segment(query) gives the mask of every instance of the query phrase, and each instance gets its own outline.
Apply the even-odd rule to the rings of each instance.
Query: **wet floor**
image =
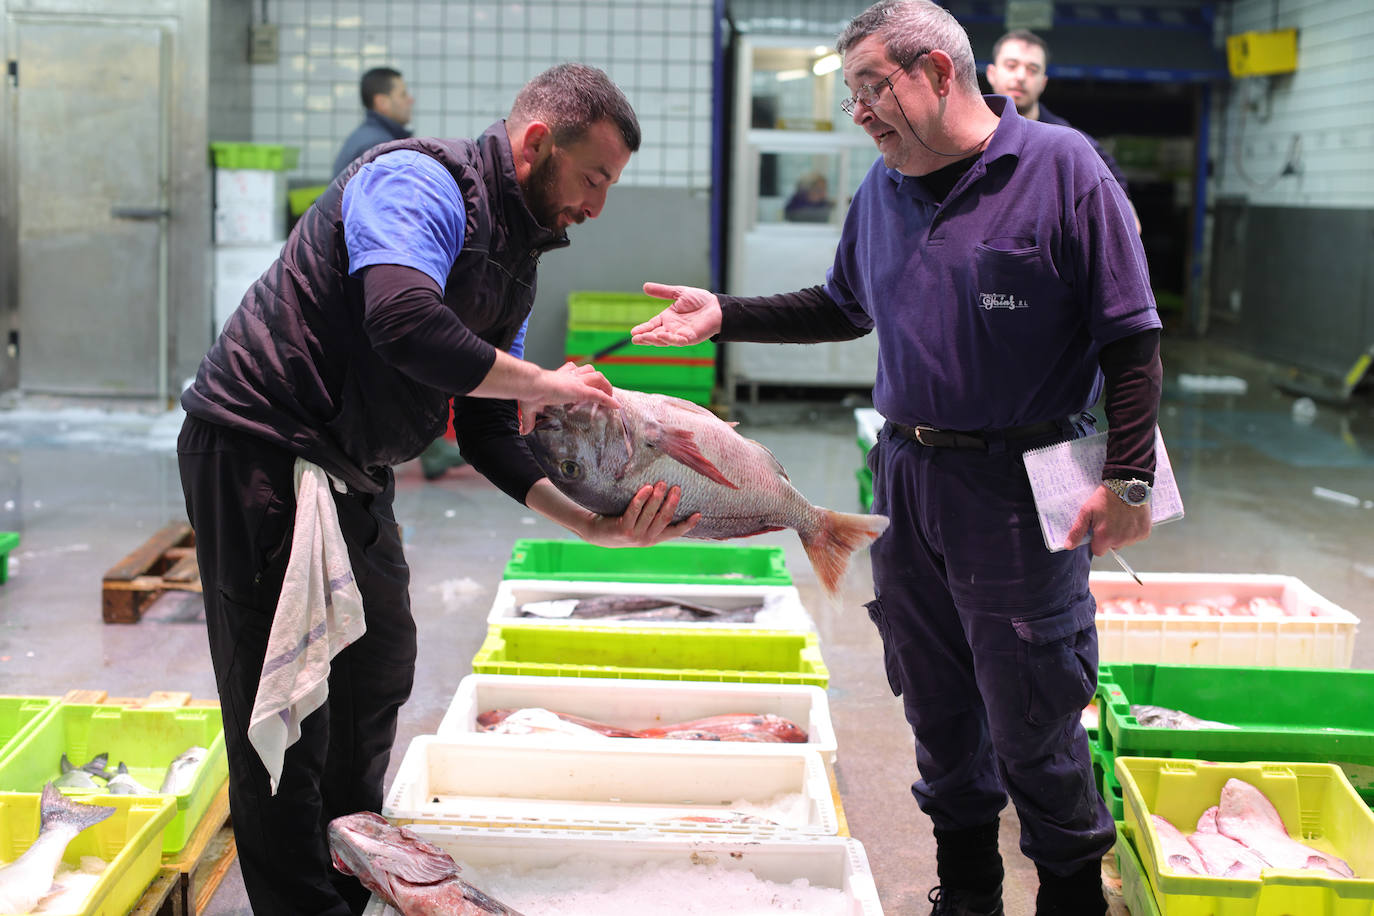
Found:
[[[13,398],[0,412],[0,531],[19,531],[23,540],[10,557],[10,580],[0,587],[0,693],[51,695],[78,688],[103,689],[118,697],[181,689],[201,698],[215,695],[196,601],[160,601],[151,618],[136,625],[106,625],[101,620],[100,576],[167,521],[185,518],[173,451],[178,420],[173,416]],[[1273,384],[1276,368],[1238,353],[1197,342],[1165,339],[1165,397],[1160,422],[1188,513],[1183,521],[1158,528],[1150,540],[1125,552],[1137,572],[1276,573],[1297,576],[1325,597],[1364,619],[1374,613],[1374,400],[1367,389],[1348,405],[1300,405]],[[865,847],[886,913],[926,913],[926,892],[935,882],[931,830],[908,792],[915,775],[910,731],[880,669],[878,638],[862,607],[872,593],[866,558],[859,559],[838,602],[824,599],[793,532],[777,532],[752,541],[782,546],[804,602],[816,620],[831,680],[828,693],[839,745],[836,774],[850,831]],[[514,539],[565,536],[563,530],[535,516],[465,468],[427,484],[414,463],[398,468],[397,516],[404,526],[413,579],[413,602],[422,635],[415,691],[402,712],[394,771],[409,738],[435,730],[484,635],[486,615]],[[852,403],[776,401],[738,408],[739,430],[771,448],[804,494],[827,508],[857,510],[858,449]],[[1008,916],[1031,916],[1035,871],[1017,850],[1014,811],[1003,814],[1002,847],[1008,866],[1006,899]],[[237,870],[232,870],[206,910],[207,916],[240,916],[249,912]],[[1180,375],[1242,378],[1244,394],[1203,391]],[[1355,637],[1354,667],[1374,669],[1374,636]],[[1116,571],[1109,557],[1094,569]]]

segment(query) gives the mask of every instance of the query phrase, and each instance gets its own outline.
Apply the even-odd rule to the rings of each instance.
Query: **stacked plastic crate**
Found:
[[[43,787],[61,777],[63,757],[81,765],[104,752],[112,769],[117,761],[126,762],[132,776],[148,787],[159,786],[171,760],[192,745],[208,749],[190,784],[177,794],[111,795],[104,787],[60,789],[77,801],[116,809],[113,815],[78,834],[67,846],[62,858],[71,871],[80,871],[83,857],[97,857],[107,862],[83,898],[62,898],[62,914],[110,914],[131,912],[169,855],[180,852],[227,777],[227,765],[219,707],[137,709],[117,705],[69,703],[54,697],[0,697],[0,862],[13,862],[35,842],[40,828],[40,800]]]
[[[279,255],[287,230],[287,172],[295,167],[298,156],[297,148],[268,144],[216,142],[210,144],[214,166],[214,253],[213,313],[215,334],[239,304],[244,294]]]
[[[1088,733],[1101,794],[1118,822],[1117,859],[1131,912],[1241,916],[1259,912],[1370,913],[1374,894],[1374,820],[1365,804],[1374,802],[1374,733],[1368,711],[1374,707],[1374,672],[1349,671],[1358,619],[1293,577],[1274,575],[1143,574],[1144,587],[1120,573],[1092,573],[1089,586],[1098,602],[1097,624],[1101,664],[1096,702],[1099,723]],[[1342,858],[1355,869],[1356,879],[1340,878],[1278,865],[1248,879],[1190,872],[1164,852],[1156,814],[1188,836],[1231,777],[1248,782],[1269,797],[1291,838]],[[1181,712],[1204,722],[1153,723],[1145,706]]]
[[[507,882],[517,888],[615,881],[660,869],[682,870],[684,881],[727,881],[722,872],[745,872],[786,889],[795,882],[831,897],[836,913],[872,915],[881,911],[862,845],[848,836],[830,769],[837,750],[824,688],[828,680],[815,629],[784,566],[782,548],[672,544],[609,551],[576,541],[518,540],[489,614],[488,635],[435,735],[416,738],[406,751],[382,812],[449,852],[479,888],[489,867],[502,870],[485,891],[500,899]],[[630,732],[734,714],[772,714],[806,730],[805,744],[570,736],[537,728],[525,735],[484,729],[496,711],[545,710]],[[519,609],[593,597],[644,595],[730,612],[759,606],[755,620],[730,623],[586,619],[570,616],[522,616]],[[557,870],[573,854],[586,878]],[[728,898],[714,895],[721,913],[734,912]],[[390,914],[376,899],[368,913]]]
[[[702,405],[709,404],[714,389],[716,344],[708,341],[687,347],[654,347],[629,344],[631,329],[662,311],[669,303],[664,300],[634,293],[580,291],[569,294],[565,358],[571,362],[593,364],[615,387],[674,396]]]

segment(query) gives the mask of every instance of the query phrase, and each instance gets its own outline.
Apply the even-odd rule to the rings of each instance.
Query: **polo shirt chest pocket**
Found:
[[[985,240],[974,247],[975,307],[989,313],[1018,311],[1048,305],[1062,296],[1063,284],[1034,238],[1020,237],[1000,237]]]

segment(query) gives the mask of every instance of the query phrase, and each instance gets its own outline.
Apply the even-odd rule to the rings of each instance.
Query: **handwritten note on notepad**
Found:
[[[1083,503],[1101,483],[1106,454],[1107,432],[1063,442],[1025,452],[1023,457],[1035,500],[1046,545],[1052,553],[1061,549]],[[1156,470],[1150,505],[1152,524],[1156,525],[1182,518],[1185,510],[1161,435],[1155,428]]]

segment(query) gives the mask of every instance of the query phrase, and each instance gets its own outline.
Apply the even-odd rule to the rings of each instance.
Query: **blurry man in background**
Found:
[[[368,70],[361,79],[360,94],[366,113],[364,120],[345,140],[334,163],[333,174],[336,178],[354,159],[378,144],[411,137],[413,133],[406,128],[411,119],[414,99],[399,70],[384,67]],[[437,480],[449,469],[465,464],[458,446],[448,437],[453,435],[451,427],[447,434],[433,441],[418,457],[425,480]]]
[[[337,176],[344,168],[361,154],[377,144],[410,137],[412,133],[405,127],[410,123],[414,100],[400,72],[390,68],[374,68],[364,73],[360,85],[361,100],[366,111],[365,119],[345,140],[334,163],[333,176]]]
[[[1010,97],[1022,117],[1045,123],[1071,127],[1070,123],[1050,111],[1039,102],[1047,83],[1048,45],[1043,39],[1027,30],[1013,30],[1000,37],[993,48],[993,62],[986,67],[985,78],[994,93]],[[1116,161],[1089,135],[1080,131],[1104,162],[1129,199],[1129,188],[1124,174]],[[1131,209],[1137,232],[1141,232],[1141,225],[1132,202]]]

